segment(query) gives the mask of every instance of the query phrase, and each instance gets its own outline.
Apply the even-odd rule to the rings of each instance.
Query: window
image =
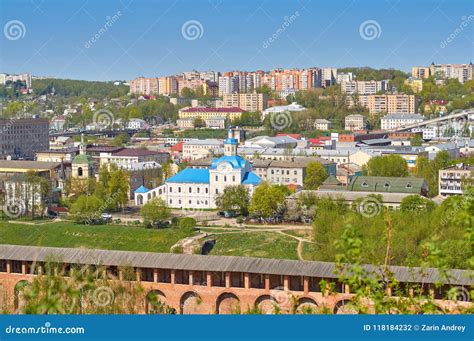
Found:
[[[198,186],[197,191],[197,193],[200,193],[200,188]]]
[[[181,199],[179,199],[178,202],[178,204],[181,204]]]
[[[192,204],[192,200],[189,200],[189,204]]]
[[[235,181],[235,176],[232,176],[232,181],[235,182],[236,180]]]
[[[216,175],[215,180],[218,181],[218,175]]]
[[[172,187],[170,186],[169,191],[171,194],[172,190]]]
[[[224,182],[227,182],[226,176],[224,176]]]
[[[192,193],[192,189],[193,188],[189,187],[189,193]]]
[[[208,188],[206,188],[205,191],[206,195],[208,192]]]
[[[181,193],[181,187],[178,187],[178,192]]]
[[[216,187],[215,193],[218,194],[219,192],[217,188]]]
[[[295,169],[294,174],[295,175],[297,175],[297,171]]]

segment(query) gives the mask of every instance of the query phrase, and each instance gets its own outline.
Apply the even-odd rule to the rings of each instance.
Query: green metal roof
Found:
[[[375,192],[400,193],[410,193],[419,194],[423,192],[423,187],[426,187],[425,180],[421,178],[407,177],[385,177],[363,176],[355,176],[349,185],[349,190],[352,191]]]
[[[72,163],[75,164],[89,164],[94,163],[91,156],[84,154],[79,154],[74,158]]]

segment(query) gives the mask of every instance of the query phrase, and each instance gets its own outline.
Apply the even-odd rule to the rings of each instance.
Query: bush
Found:
[[[239,224],[239,225],[244,223],[244,219],[242,217],[238,217],[236,220],[237,224]]]
[[[195,218],[185,217],[179,220],[179,228],[183,230],[190,231],[194,230],[197,224]]]

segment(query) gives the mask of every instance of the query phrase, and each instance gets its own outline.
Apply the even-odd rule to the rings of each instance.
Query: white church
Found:
[[[174,208],[197,209],[216,208],[215,198],[222,193],[227,186],[242,185],[248,188],[250,195],[252,195],[256,186],[260,184],[262,180],[252,171],[252,166],[248,161],[237,155],[237,146],[238,142],[235,138],[229,137],[224,141],[224,156],[213,160],[211,166],[207,169],[187,168],[167,179],[163,185],[153,189],[148,189],[142,186],[134,192],[135,204],[139,206],[156,197],[160,197],[166,202],[169,207]]]

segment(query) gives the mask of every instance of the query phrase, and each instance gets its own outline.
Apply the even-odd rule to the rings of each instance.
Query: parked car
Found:
[[[101,219],[105,221],[110,221],[112,219],[112,215],[109,213],[105,212],[101,214]]]

